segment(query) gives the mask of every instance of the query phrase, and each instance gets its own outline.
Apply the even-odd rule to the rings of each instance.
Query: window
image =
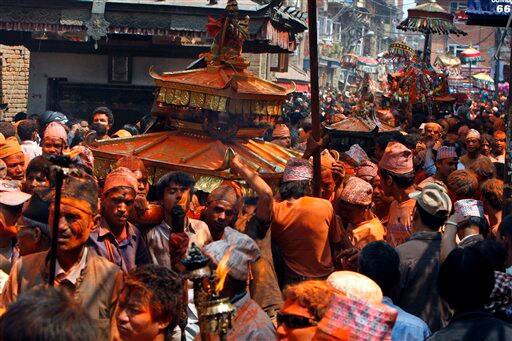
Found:
[[[285,53],[281,53],[279,54],[272,54],[270,60],[271,63],[270,67],[270,71],[277,72],[287,72],[288,70],[289,54]]]
[[[467,9],[467,3],[465,2],[453,1],[455,2],[450,2],[450,11],[452,14],[456,12],[462,11]]]

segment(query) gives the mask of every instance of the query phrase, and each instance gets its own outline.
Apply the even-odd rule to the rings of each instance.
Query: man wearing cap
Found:
[[[5,138],[0,133],[0,157],[5,163],[7,167],[7,174],[6,179],[22,181],[24,176],[25,158],[22,149],[16,137]]]
[[[276,340],[276,332],[271,320],[262,309],[250,296],[246,289],[249,276],[250,267],[260,256],[260,251],[255,241],[248,236],[241,233],[227,226],[222,239],[206,245],[203,249],[203,251],[216,267],[228,252],[230,253],[227,263],[228,273],[222,289],[219,294],[222,297],[229,298],[231,303],[235,306],[236,312],[233,321],[233,328],[227,333],[227,338],[233,340]]]
[[[150,187],[149,180],[149,174],[146,167],[141,159],[135,156],[125,156],[118,159],[114,168],[123,167],[127,168],[133,172],[137,179],[138,184],[137,189],[137,194],[135,200],[135,213],[141,215],[146,211],[148,207],[148,203],[146,199]]]
[[[470,129],[467,133],[465,139],[466,153],[460,157],[459,162],[465,169],[469,169],[469,168],[477,159],[485,157],[480,152],[481,140],[481,136],[479,132],[474,129]]]
[[[426,184],[431,183],[436,183],[442,186],[446,186],[447,181],[449,175],[457,169],[458,157],[454,147],[446,146],[442,146],[437,150],[436,161],[436,173],[422,181],[418,186],[419,188],[423,188]]]
[[[427,323],[431,331],[434,332],[445,326],[450,317],[450,312],[447,305],[440,297],[437,291],[436,282],[440,264],[441,233],[439,231],[444,224],[452,208],[451,200],[443,187],[431,182],[425,186],[421,192],[416,192],[409,194],[416,202],[412,224],[413,233],[407,241],[396,248],[400,258],[400,282],[393,299],[396,305],[408,312],[419,317]]]
[[[16,225],[19,229],[17,236],[17,247],[19,251],[19,255],[23,256],[48,250],[51,242],[48,222],[51,196],[49,189],[39,189],[34,191],[30,200],[24,209],[21,216]]]
[[[66,176],[63,183],[57,236],[50,236],[57,239],[57,248],[55,274],[55,285],[66,290],[80,303],[93,319],[97,320],[103,335],[102,339],[108,339],[111,312],[111,308],[117,296],[118,291],[122,284],[122,273],[116,265],[88,250],[86,244],[90,231],[94,227],[98,208],[98,188],[94,179],[86,174],[74,170],[72,175]],[[50,260],[48,252],[44,251],[22,257],[15,262],[11,271],[2,296],[2,306],[5,307],[15,301],[19,295],[33,288],[47,285],[48,281]],[[53,191],[48,224],[52,225],[55,218],[54,195]]]
[[[43,155],[47,156],[52,155],[63,155],[64,151],[67,146],[67,133],[63,125],[59,123],[55,122],[51,122],[46,128],[43,135],[42,144],[42,149]]]
[[[357,177],[351,177],[346,181],[345,185],[338,198],[338,202],[336,203],[337,211],[349,234],[349,237],[354,247],[360,250],[371,241],[384,240],[385,232],[384,227],[378,218],[372,213],[372,198],[373,190],[371,185],[365,181]]]
[[[4,265],[9,265],[6,272],[8,272],[10,265],[16,258],[16,253],[14,249],[14,243],[18,229],[15,225],[21,213],[23,204],[30,198],[29,194],[20,191],[19,184],[17,181],[9,180],[0,180],[0,253]]]
[[[228,226],[234,226],[238,214],[240,203],[236,192],[232,186],[227,185],[223,185],[218,187],[211,192],[208,197],[206,207],[201,216],[201,220],[207,224],[213,241],[220,240],[224,233],[224,229]]]
[[[291,145],[291,136],[289,128],[284,124],[276,124],[272,133],[272,142],[283,147],[289,148]]]
[[[120,167],[108,174],[105,181],[101,198],[101,218],[95,229],[91,232],[88,243],[90,250],[107,259],[117,265],[125,272],[132,270],[137,266],[150,263],[149,253],[146,244],[137,228],[132,224],[128,220],[132,213],[137,187],[137,180],[134,174],[128,168]]]
[[[392,246],[396,246],[404,242],[412,234],[411,227],[412,219],[415,200],[408,196],[415,191],[414,181],[415,173],[414,173],[412,152],[402,144],[394,141],[388,144],[382,157],[379,163],[379,175],[381,179],[381,186],[385,195],[394,197],[389,209],[388,222],[386,228],[386,239]]]
[[[483,204],[480,200],[470,199],[462,199],[454,203],[454,212],[449,218],[446,224],[441,245],[441,261],[444,261],[452,250],[458,247],[462,248],[474,245],[485,238],[489,232],[489,226],[487,218],[485,217]],[[459,240],[458,245],[456,240],[457,236]]]
[[[281,288],[288,284],[309,279],[322,279],[328,276],[334,269],[333,261],[342,247],[342,233],[337,221],[333,207],[328,200],[313,197],[309,196],[311,192],[312,167],[308,161],[303,159],[291,158],[285,168],[279,189],[281,202],[273,202],[273,219],[270,225],[272,240],[280,249],[284,270],[276,269],[281,281]]]

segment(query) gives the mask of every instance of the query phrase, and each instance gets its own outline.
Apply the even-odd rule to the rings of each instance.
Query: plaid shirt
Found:
[[[492,292],[490,298],[490,303],[486,307],[487,310],[493,313],[498,313],[504,315],[508,318],[512,318],[512,275],[502,272],[495,271],[494,274],[495,280],[495,284]]]

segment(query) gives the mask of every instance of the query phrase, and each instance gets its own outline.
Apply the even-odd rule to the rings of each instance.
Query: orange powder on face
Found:
[[[84,200],[80,199],[66,197],[62,197],[61,200],[62,203],[72,206],[81,211],[89,215],[93,216],[94,214],[90,203]]]

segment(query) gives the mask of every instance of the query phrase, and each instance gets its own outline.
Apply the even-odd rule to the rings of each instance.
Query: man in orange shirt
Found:
[[[325,279],[334,269],[333,260],[340,248],[342,239],[341,231],[337,223],[333,207],[328,200],[313,197],[309,196],[311,192],[311,182],[313,175],[312,168],[309,162],[303,159],[291,158],[285,168],[279,191],[282,202],[273,202],[273,220],[270,226],[272,239],[278,248],[282,255],[284,271],[276,271],[284,276],[281,279],[281,286],[309,279]]]
[[[385,232],[384,227],[380,221],[372,211],[372,196],[373,190],[371,185],[365,181],[357,177],[350,177],[347,181],[338,199],[336,206],[339,214],[349,233],[349,237],[354,247],[360,250],[367,244],[373,241],[384,240]]]
[[[381,180],[381,185],[385,195],[392,196],[394,199],[390,206],[386,235],[386,239],[392,246],[396,246],[406,241],[412,232],[411,227],[413,211],[417,200],[409,198],[409,194],[415,192],[414,180],[415,176],[413,164],[412,152],[402,144],[397,142],[390,142],[387,147],[379,163],[379,173]]]

